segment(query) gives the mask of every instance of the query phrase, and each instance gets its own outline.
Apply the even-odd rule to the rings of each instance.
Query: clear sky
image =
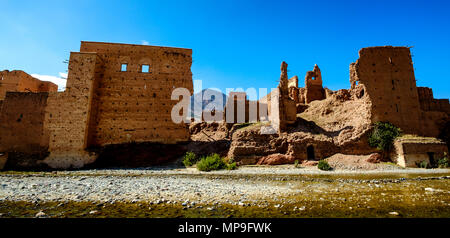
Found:
[[[386,45],[411,46],[418,85],[432,87],[436,98],[450,98],[450,1],[443,0],[409,1],[382,0],[372,1],[321,1],[317,0],[301,1],[246,1],[242,0],[178,1],[123,1],[64,0],[48,1],[0,0],[0,69],[20,69],[32,74],[58,77],[67,70],[67,65],[62,62],[69,58],[69,52],[79,50],[80,41],[98,41],[180,47],[193,49],[193,78],[203,80],[203,88],[232,88],[269,88],[277,86],[280,73],[280,64],[284,59],[289,65],[289,76],[299,75],[301,87],[306,73],[317,63],[322,71],[324,85],[334,90],[349,87],[349,64],[357,60],[359,48]]]

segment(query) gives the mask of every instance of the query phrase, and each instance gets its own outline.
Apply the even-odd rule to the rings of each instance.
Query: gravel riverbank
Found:
[[[339,171],[325,172],[312,168],[296,168],[292,166],[259,167],[247,166],[234,171],[200,172],[193,168],[184,168],[162,167],[147,169],[119,169],[43,172],[0,172],[0,203],[17,202],[25,201],[35,204],[50,202],[63,204],[69,202],[84,202],[105,204],[124,203],[143,203],[153,205],[161,204],[178,206],[184,209],[190,209],[228,205],[243,207],[273,207],[277,209],[290,206],[294,209],[318,209],[324,206],[334,208],[362,207],[360,208],[389,207],[396,204],[406,209],[414,207],[445,208],[441,211],[450,212],[450,169],[401,169],[385,171]]]

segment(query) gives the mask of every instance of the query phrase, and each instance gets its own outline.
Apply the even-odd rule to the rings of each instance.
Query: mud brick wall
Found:
[[[12,152],[37,153],[48,150],[48,135],[44,128],[44,119],[47,102],[48,93],[32,93],[8,92],[1,108],[0,119],[0,152]]]
[[[5,70],[0,72],[0,99],[4,99],[6,95],[6,92],[56,92],[58,89],[57,85],[53,83],[45,81],[41,81],[37,79],[22,71],[17,70],[13,71],[9,71]]]
[[[420,134],[420,107],[414,72],[413,65],[409,48],[403,47],[388,47],[373,47],[360,50],[358,61],[350,66],[351,83],[353,88],[359,83],[364,85],[364,92],[368,94],[372,103],[372,121],[388,121],[399,127],[406,133]]]
[[[436,163],[440,159],[444,157],[444,153],[448,153],[448,149],[445,143],[424,143],[406,142],[396,141],[394,144],[394,152],[392,153],[392,157],[397,164],[404,167],[417,167],[416,164],[422,161],[427,161],[430,165],[432,162]],[[433,161],[430,161],[430,157],[432,154]],[[427,153],[431,153],[430,155]]]
[[[305,89],[305,101],[307,104],[313,101],[318,100],[322,100],[326,98],[325,91],[322,86],[323,85],[309,84]]]
[[[450,114],[450,104],[448,99],[434,99],[433,92],[431,88],[423,87],[417,87],[418,91],[419,99],[421,110],[426,111],[439,111],[444,112]]]
[[[173,123],[171,117],[172,107],[178,102],[170,100],[173,89],[180,87],[188,88],[193,93],[192,74],[190,69],[192,62],[192,50],[176,48],[121,44],[117,44],[90,42],[82,42],[80,52],[95,52],[103,61],[102,69],[103,73],[98,82],[93,99],[93,104],[96,108],[95,120],[91,122],[91,132],[89,144],[93,146],[101,146],[111,144],[118,144],[134,142],[150,142],[173,143],[189,140],[189,131],[185,125]],[[142,72],[143,65],[149,66],[149,72]],[[122,64],[126,64],[126,71],[122,72]]]
[[[87,146],[92,100],[95,88],[94,87],[96,79],[95,77],[101,69],[102,61],[95,53],[71,53],[66,91],[61,93],[50,93],[48,100],[45,117],[45,126],[49,131],[49,138],[50,136],[49,147],[50,155],[46,162],[52,167],[66,167],[70,166],[77,167],[81,166],[90,158],[86,156],[84,150]]]

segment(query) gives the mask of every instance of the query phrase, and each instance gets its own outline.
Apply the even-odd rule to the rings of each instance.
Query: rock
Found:
[[[428,192],[441,192],[444,190],[429,188],[430,187],[423,189]]]
[[[244,206],[246,205],[242,202],[239,202],[238,205],[240,206]]]
[[[379,163],[383,161],[381,154],[378,153],[374,153],[372,154],[368,157],[367,162],[372,163]]]
[[[399,213],[394,211],[393,212],[389,212],[389,215],[398,216],[399,216]]]
[[[277,154],[273,154],[268,156],[263,157],[259,160],[257,164],[260,165],[273,165],[290,164],[294,163],[295,159],[295,157],[291,155]]]
[[[47,216],[46,212],[45,214],[42,210],[38,212],[35,216],[37,218],[43,218],[47,217]]]
[[[314,167],[318,165],[318,161],[313,161],[309,160],[311,161],[304,161],[302,164],[302,166],[309,167]]]
[[[88,213],[92,215],[99,213],[98,212],[97,210],[93,210]]]

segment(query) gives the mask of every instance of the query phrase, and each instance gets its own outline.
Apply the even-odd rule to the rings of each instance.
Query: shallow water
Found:
[[[289,187],[292,193],[286,196],[274,194],[259,198],[249,193],[248,200],[239,205],[224,203],[214,204],[215,200],[210,203],[196,204],[187,209],[180,204],[152,204],[146,201],[134,203],[117,202],[112,203],[78,202],[43,202],[34,204],[26,201],[0,201],[0,212],[3,217],[34,217],[41,209],[50,217],[225,217],[359,217],[450,217],[450,174],[383,174],[363,175],[359,174],[337,175],[328,175],[254,176],[238,176],[239,180],[235,176],[215,175],[209,176],[223,179],[225,183],[235,182],[237,187],[242,181],[257,180],[255,187],[259,183],[271,183],[281,187]],[[267,191],[268,195],[273,191]]]

